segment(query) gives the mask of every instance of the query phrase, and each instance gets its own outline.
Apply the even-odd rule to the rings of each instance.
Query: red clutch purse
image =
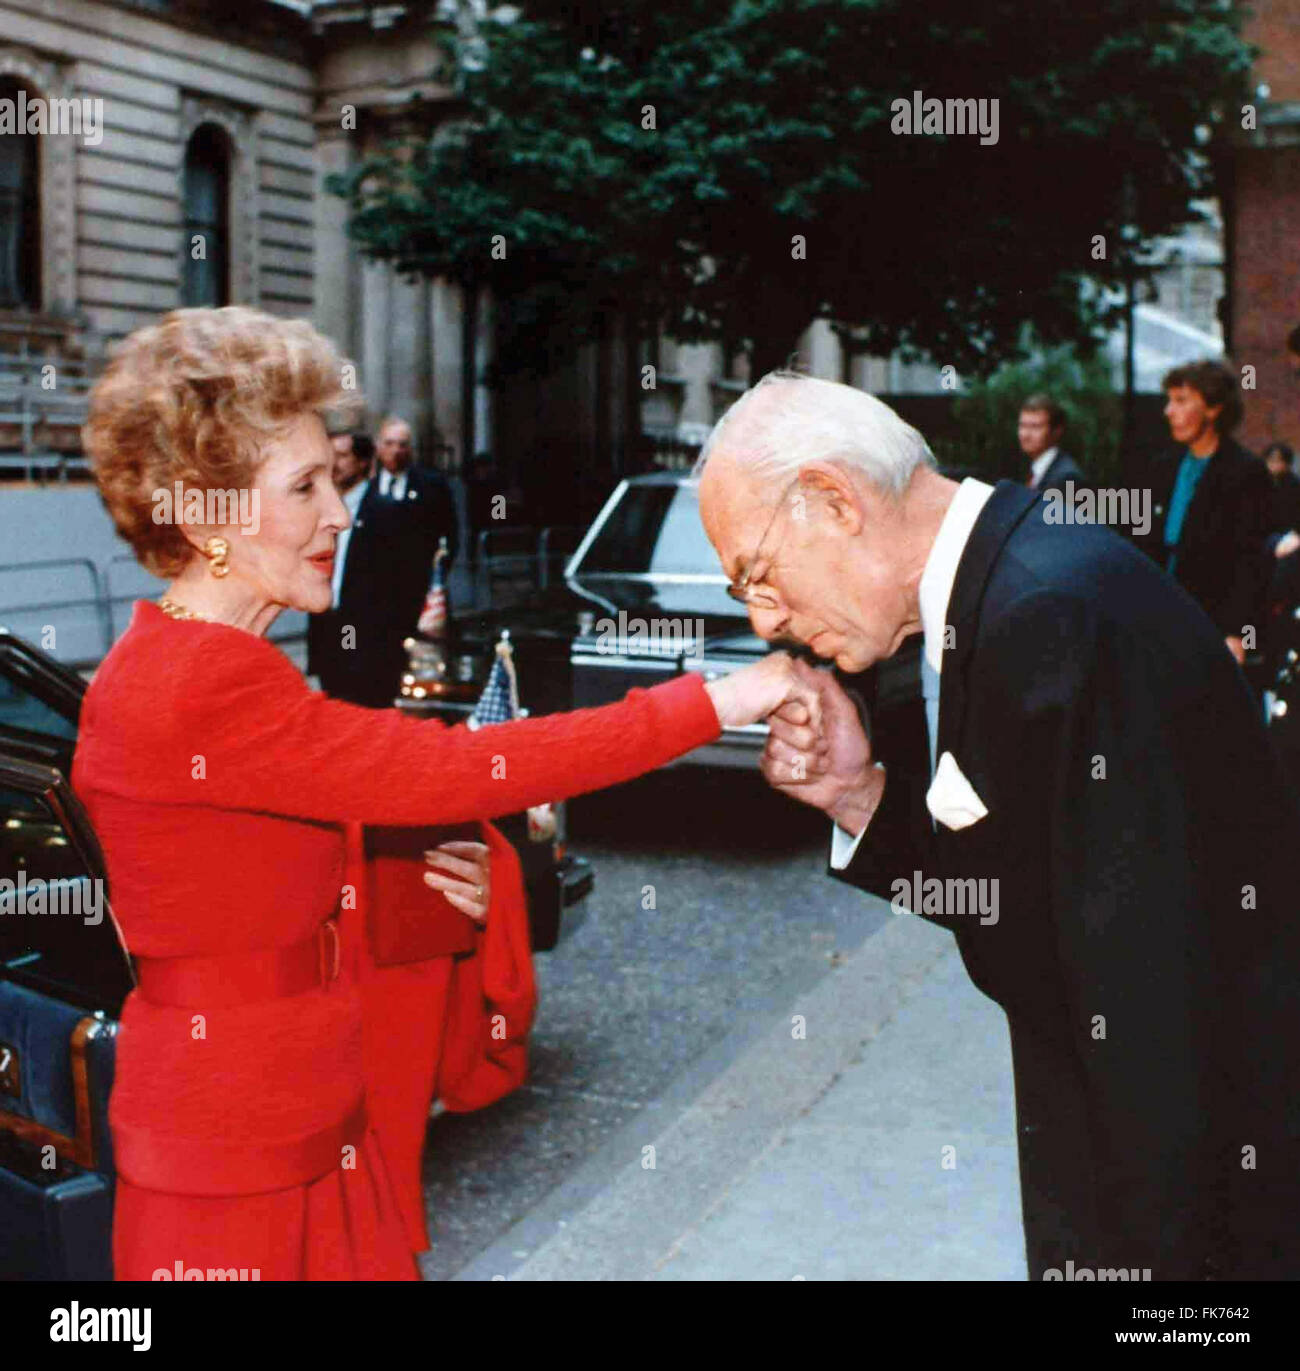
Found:
[[[486,841],[479,823],[469,823],[435,828],[366,827],[364,832],[367,890],[367,928],[373,960],[380,967],[475,951],[478,932],[472,920],[448,902],[443,894],[423,881],[425,871],[441,869],[428,867],[423,852],[449,840]]]

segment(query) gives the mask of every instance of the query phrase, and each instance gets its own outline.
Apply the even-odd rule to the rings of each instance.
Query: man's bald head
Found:
[[[955,486],[938,475],[923,437],[880,401],[852,388],[788,373],[773,373],[739,399],[713,430],[697,464],[701,519],[729,580],[749,586],[751,623],[760,637],[800,642],[849,671],[858,671],[896,650],[903,637],[920,628],[916,586],[938,523]]]
[[[885,404],[860,389],[792,372],[770,372],[734,403],[713,428],[696,464],[695,474],[700,477],[719,452],[729,453],[742,471],[755,480],[776,486],[789,481],[806,462],[833,460],[860,471],[883,495],[901,496],[917,466],[935,461],[922,435]]]

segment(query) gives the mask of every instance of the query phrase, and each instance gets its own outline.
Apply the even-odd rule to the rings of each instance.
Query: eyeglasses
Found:
[[[797,475],[784,490],[777,504],[773,514],[744,573],[739,580],[729,584],[726,589],[731,598],[751,607],[774,608],[777,603],[776,597],[769,591],[753,591],[751,585],[754,569],[759,565],[763,547],[782,510],[790,493],[798,483]]]

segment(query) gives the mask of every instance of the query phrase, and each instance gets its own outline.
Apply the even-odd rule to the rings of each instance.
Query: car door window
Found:
[[[29,788],[0,780],[0,974],[67,1000],[116,1013],[129,986],[129,972],[119,945],[108,904],[106,884],[88,860],[83,845],[69,828],[60,808],[74,802],[66,792],[60,807],[38,783]]]
[[[666,510],[652,554],[649,569],[652,574],[711,576],[721,582],[725,580],[716,552],[707,538],[700,516],[697,489],[693,486],[679,486]]]
[[[744,618],[743,613],[726,594],[726,578],[700,521],[697,488],[690,484],[629,485],[571,574],[578,582],[590,580],[595,588],[619,580],[653,585],[657,607],[668,614],[704,615],[720,618]]]
[[[17,730],[74,741],[77,734],[77,724],[33,693],[28,684],[14,679],[0,671],[0,726]]]
[[[73,672],[42,653],[22,639],[0,628],[0,727],[65,740],[75,740],[82,696],[86,684]]]
[[[675,489],[668,485],[629,486],[609,515],[583,557],[577,573],[582,576],[609,574],[642,574],[649,571],[667,511],[673,500]]]

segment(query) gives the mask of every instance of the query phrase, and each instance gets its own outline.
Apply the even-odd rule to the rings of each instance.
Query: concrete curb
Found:
[[[774,1024],[670,1118],[641,1116],[619,1132],[612,1142],[528,1216],[457,1274],[456,1279],[587,1280],[650,1280],[680,1252],[683,1243],[755,1169],[785,1131],[830,1090],[845,1069],[942,966],[958,958],[950,935],[915,917],[894,917],[808,992],[797,996]],[[803,1016],[805,1038],[794,1037],[795,1015]],[[654,1168],[642,1163],[653,1154]]]

